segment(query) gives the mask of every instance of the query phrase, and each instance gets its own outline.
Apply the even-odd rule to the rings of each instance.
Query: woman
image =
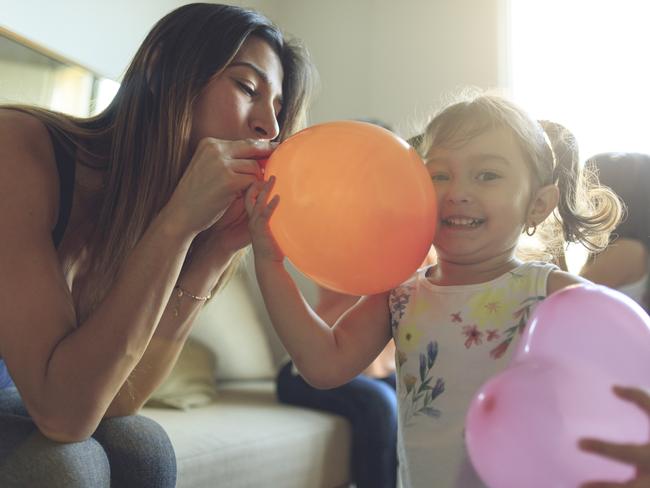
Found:
[[[201,306],[226,279],[250,239],[241,196],[251,184],[261,178],[260,159],[267,158],[275,146],[272,140],[281,140],[301,125],[311,80],[311,64],[300,47],[285,42],[277,28],[258,13],[236,7],[212,4],[190,4],[173,11],[157,23],[138,50],[111,105],[98,116],[83,120],[31,107],[6,107],[0,111],[0,219],[4,231],[0,246],[0,268],[4,272],[0,292],[0,358],[0,404],[0,486],[174,486],[176,461],[169,441],[162,429],[149,420],[134,415],[172,368]]]
[[[627,153],[605,153],[593,157],[589,162],[597,172],[601,183],[611,188],[621,198],[627,209],[625,220],[616,228],[610,244],[603,252],[590,256],[580,273],[592,281],[615,288],[631,297],[647,310],[649,309],[648,296],[650,233],[650,194],[648,190],[650,182],[650,155]]]

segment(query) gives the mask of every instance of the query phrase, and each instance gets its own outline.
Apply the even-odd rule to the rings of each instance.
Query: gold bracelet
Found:
[[[199,301],[205,302],[211,298],[212,295],[210,291],[207,296],[201,296],[195,295],[189,292],[183,288],[179,285],[174,286],[174,291],[177,298],[176,303],[174,310],[174,316],[179,317],[180,301],[183,296],[186,296],[194,300]]]
[[[179,285],[176,285],[174,288],[178,297],[183,297],[181,296],[185,295],[195,300],[200,301],[206,301],[210,299],[211,297],[211,292],[209,292],[207,296],[198,296],[191,293],[186,290]]]

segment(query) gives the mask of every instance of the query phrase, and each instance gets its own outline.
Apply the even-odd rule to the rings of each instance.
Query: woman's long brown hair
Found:
[[[105,176],[97,219],[88,249],[92,257],[88,283],[82,292],[78,314],[80,320],[89,314],[103,298],[116,276],[126,256],[140,239],[152,220],[169,199],[185,169],[191,155],[189,145],[194,103],[211,78],[225,68],[249,36],[256,36],[266,41],[279,56],[284,69],[283,92],[284,105],[279,115],[280,141],[305,125],[306,108],[316,74],[306,52],[299,44],[285,41],[280,31],[264,16],[254,11],[233,6],[202,3],[184,5],[169,13],[154,26],[135,55],[111,104],[101,114],[88,118],[77,118],[43,109],[23,106],[7,106],[28,113],[41,120],[55,137],[74,146],[78,162],[103,171]],[[220,280],[217,288],[229,277],[241,255],[241,251]]]

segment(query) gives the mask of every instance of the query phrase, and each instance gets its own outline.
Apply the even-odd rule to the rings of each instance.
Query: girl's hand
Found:
[[[632,465],[636,466],[636,475],[632,480],[623,483],[611,482],[590,482],[583,484],[581,488],[645,488],[650,487],[650,442],[641,445],[629,444],[617,444],[594,439],[582,439],[579,443],[580,448],[585,451],[608,457]],[[637,405],[650,417],[650,395],[642,389],[616,386],[614,390],[615,394],[621,398]]]
[[[262,178],[262,171],[257,160],[267,158],[275,148],[275,144],[268,141],[254,140],[230,141],[206,138],[200,141],[192,158],[165,208],[171,215],[181,232],[188,233],[193,236],[211,227],[225,216],[236,200],[243,197],[248,187]],[[240,203],[239,210],[236,205],[222,226],[217,228],[223,229],[237,223],[243,214],[243,207]]]
[[[246,209],[249,216],[249,228],[255,259],[264,259],[282,262],[284,258],[284,255],[277,244],[269,229],[269,222],[272,215],[279,202],[279,195],[275,195],[267,204],[267,200],[276,178],[272,175],[267,182],[259,182],[251,186],[246,193]]]

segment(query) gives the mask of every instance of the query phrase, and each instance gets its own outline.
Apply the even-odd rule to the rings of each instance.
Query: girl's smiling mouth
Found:
[[[475,218],[459,216],[452,216],[441,219],[442,225],[446,227],[461,229],[472,229],[478,227],[485,222],[485,219],[479,218]]]

